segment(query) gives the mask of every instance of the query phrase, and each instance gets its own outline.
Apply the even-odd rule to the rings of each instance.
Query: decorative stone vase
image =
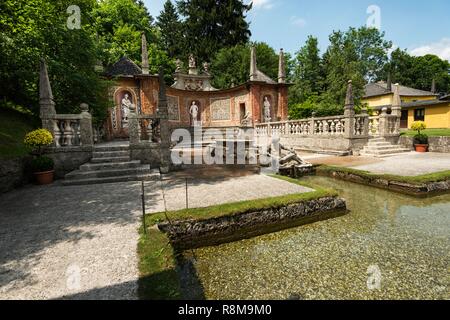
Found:
[[[428,151],[428,144],[415,144],[415,151],[417,152],[424,153]]]
[[[54,170],[50,170],[52,171],[40,172],[35,172],[34,175],[36,181],[38,185],[47,185],[53,183],[54,179]]]

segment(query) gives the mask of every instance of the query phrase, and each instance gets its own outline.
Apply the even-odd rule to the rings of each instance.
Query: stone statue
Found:
[[[264,104],[263,102],[264,108],[264,122],[266,123],[271,122],[271,106],[267,96],[265,97],[264,98]]]
[[[195,69],[196,67],[196,62],[193,54],[190,54],[189,57],[189,68],[191,69]]]
[[[204,62],[203,65],[204,72],[207,74],[209,74],[209,71],[210,63],[206,62]]]
[[[176,59],[176,72],[180,72],[182,71],[183,63],[180,59]]]
[[[248,113],[247,111],[245,115],[241,121],[241,125],[243,126],[247,126],[251,125],[251,120],[249,111]]]
[[[199,109],[195,101],[192,101],[192,103],[190,107],[189,112],[191,114],[192,120],[192,122],[195,126],[197,124],[198,114]]]
[[[127,126],[128,122],[128,118],[130,111],[132,111],[134,110],[134,106],[129,98],[129,96],[127,92],[124,96],[124,97],[121,102],[122,118],[122,126],[125,127]]]

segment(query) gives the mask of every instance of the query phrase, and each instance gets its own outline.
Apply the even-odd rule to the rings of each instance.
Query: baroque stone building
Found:
[[[249,80],[245,83],[226,89],[217,89],[211,86],[211,76],[207,62],[198,69],[194,57],[190,56],[188,70],[184,70],[181,62],[177,60],[177,69],[174,75],[174,84],[167,89],[167,94],[170,128],[188,128],[198,124],[205,128],[220,128],[244,126],[250,126],[269,121],[273,122],[288,120],[288,85],[286,81],[285,63],[284,52],[280,50],[278,82],[271,79],[257,68],[255,48],[252,48]],[[158,76],[149,74],[148,65],[147,43],[144,36],[142,42],[142,69],[125,56],[109,68],[106,73],[108,77],[115,80],[115,85],[110,88],[110,98],[114,105],[109,111],[109,115],[106,126],[106,135],[109,140],[128,137],[127,118],[129,108],[136,108],[138,114],[151,115],[156,114],[158,106],[159,82]]]

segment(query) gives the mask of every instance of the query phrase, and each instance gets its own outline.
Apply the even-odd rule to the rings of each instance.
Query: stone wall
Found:
[[[280,230],[294,226],[321,220],[345,213],[346,208],[346,204],[343,199],[336,197],[324,197],[317,199],[311,200],[276,208],[269,208],[251,212],[202,220],[197,220],[177,221],[170,223],[163,223],[158,225],[159,229],[167,233],[174,247],[181,249],[193,248],[229,242],[252,237],[263,234]]]
[[[150,164],[152,168],[159,167],[161,163],[161,153],[160,144],[151,142],[141,142],[137,144],[130,144],[130,155],[132,160],[140,160],[144,164]]]
[[[366,145],[368,140],[367,138],[361,139],[351,139],[340,136],[328,136],[324,137],[318,136],[281,136],[280,142],[285,146],[294,148],[299,150],[316,152],[331,153],[342,155],[356,154]]]
[[[446,153],[450,153],[450,137],[446,137],[444,136],[442,137],[429,137],[429,152]],[[400,136],[399,143],[409,149],[414,150],[414,148],[413,137],[404,136]]]
[[[55,178],[64,178],[64,175],[72,171],[79,169],[80,165],[89,162],[92,157],[93,147],[89,146],[82,147],[81,145],[76,147],[72,147],[50,148],[46,150],[46,156],[50,157],[54,160],[55,164]]]
[[[28,156],[23,158],[19,158],[7,160],[0,160],[0,193],[7,192],[17,187],[19,187],[29,182],[31,177],[31,173],[26,171],[26,164],[29,160]]]

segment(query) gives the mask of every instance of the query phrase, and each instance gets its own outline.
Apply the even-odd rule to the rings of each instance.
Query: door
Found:
[[[401,111],[400,128],[408,128],[408,110],[403,110]]]

